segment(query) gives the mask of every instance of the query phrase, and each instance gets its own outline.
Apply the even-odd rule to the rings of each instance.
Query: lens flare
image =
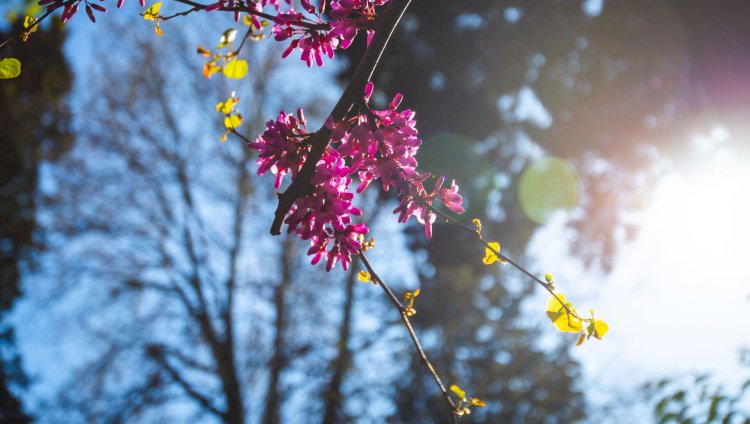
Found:
[[[568,211],[579,204],[579,177],[574,167],[568,162],[559,158],[549,157],[535,161],[524,170],[521,176],[518,188],[518,194],[521,207],[526,215],[535,222],[542,224],[547,222],[554,212],[562,210]]]

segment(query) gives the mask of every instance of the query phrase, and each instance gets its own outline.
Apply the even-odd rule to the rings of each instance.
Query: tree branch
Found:
[[[0,48],[4,47],[7,44],[25,32],[31,32],[34,28],[38,28],[42,21],[52,14],[56,10],[60,8],[55,8],[57,9],[48,10],[39,18],[35,22],[35,23],[28,28],[25,28],[17,34],[13,34],[8,38],[0,44]]]
[[[149,345],[146,347],[148,356],[150,357],[164,369],[170,376],[185,392],[188,396],[198,402],[201,406],[221,419],[225,419],[225,413],[220,410],[204,395],[199,392],[193,387],[181,376],[179,372],[170,365],[164,356],[164,353],[162,347],[157,345]]]
[[[413,343],[417,351],[421,361],[435,381],[445,400],[450,407],[452,422],[457,424],[457,417],[455,413],[457,408],[456,404],[450,396],[438,374],[422,347],[418,337],[415,332],[408,316],[405,308],[389,287],[376,273],[366,257],[364,251],[360,251],[360,258],[370,274],[372,279],[383,289],[391,302],[400,312],[402,320],[406,326]]]
[[[237,5],[235,6],[226,6],[215,10],[220,11],[228,11],[233,12],[238,11],[247,13],[270,21],[276,23],[283,23],[275,16],[262,12],[257,11],[244,5]],[[209,6],[190,0],[175,0],[176,2],[191,6],[191,9],[163,18],[164,21],[169,20],[179,16],[184,16],[196,11],[205,10]],[[299,22],[295,24],[311,30],[326,30],[330,29],[330,25],[326,23]]]
[[[411,1],[412,0],[393,0],[378,20],[374,36],[346,89],[330,114],[331,119],[338,121],[343,120],[350,109],[364,94],[365,85],[371,78],[382,54],[394,30]],[[270,232],[273,235],[279,235],[285,217],[297,198],[306,196],[311,193],[313,187],[311,181],[318,163],[330,142],[331,130],[324,125],[319,130],[311,135],[310,140],[312,147],[308,157],[297,176],[286,190],[278,196],[279,202]]]
[[[552,283],[543,281],[517,262],[500,252],[489,244],[483,237],[481,233],[477,229],[473,228],[451,216],[443,212],[431,205],[425,203],[424,205],[434,212],[445,221],[453,224],[465,231],[472,234],[489,250],[500,259],[508,263],[515,268],[520,271],[536,283],[540,285],[554,297],[566,311],[570,315],[587,322],[591,320],[583,317],[582,317],[568,306],[554,290],[554,286]]]

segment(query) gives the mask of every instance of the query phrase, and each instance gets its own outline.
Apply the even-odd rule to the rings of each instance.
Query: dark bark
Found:
[[[6,320],[15,302],[22,294],[22,282],[26,271],[34,266],[35,252],[40,248],[41,232],[37,222],[39,168],[46,161],[55,160],[71,146],[72,138],[69,129],[70,115],[63,100],[71,86],[72,76],[62,52],[65,34],[55,26],[37,31],[33,36],[33,43],[10,43],[3,48],[2,57],[16,57],[23,63],[23,73],[17,78],[0,82],[0,423],[29,423],[32,419],[23,410],[21,399],[11,390],[26,387],[27,379],[22,367],[21,357],[15,345],[15,330]],[[23,30],[21,19],[13,24],[9,33],[0,32],[0,41]]]

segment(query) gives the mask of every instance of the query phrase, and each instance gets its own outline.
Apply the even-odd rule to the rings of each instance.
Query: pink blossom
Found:
[[[442,203],[451,210],[456,213],[461,214],[465,212],[465,211],[462,205],[462,197],[458,193],[458,187],[454,180],[451,180],[451,184],[450,188],[444,188],[440,189],[440,195]]]
[[[277,176],[274,187],[278,189],[281,184],[283,176],[291,172],[293,179],[309,153],[309,146],[301,141],[307,136],[306,123],[301,107],[297,114],[297,118],[282,111],[276,121],[267,121],[266,130],[253,142],[248,144],[249,147],[260,151],[257,163],[259,165],[258,174],[262,175],[269,170]]]
[[[277,41],[291,40],[283,55],[284,58],[297,48],[301,50],[301,59],[310,67],[313,63],[322,67],[324,55],[333,58],[335,50],[339,48],[345,49],[349,47],[358,33],[359,29],[368,28],[368,46],[374,32],[369,28],[376,17],[375,7],[385,4],[389,0],[335,0],[330,2],[331,9],[329,13],[330,21],[325,22],[323,18],[326,2],[320,0],[317,9],[310,0],[301,0],[302,9],[308,14],[294,12],[293,7],[286,11],[278,11],[272,31]]]
[[[394,190],[399,203],[394,210],[399,222],[407,222],[412,215],[424,226],[427,238],[432,237],[432,225],[438,217],[433,209],[436,200],[455,213],[463,213],[462,199],[454,180],[449,187],[444,187],[445,177],[437,178],[431,191],[425,190],[424,183],[431,177],[429,172],[419,172],[415,156],[422,142],[418,135],[414,112],[408,109],[397,110],[404,97],[398,93],[384,110],[368,109],[339,122],[329,118],[325,125],[331,132],[330,144],[317,164],[311,182],[311,193],[296,200],[285,220],[287,231],[311,242],[308,252],[314,265],[325,258],[328,271],[339,261],[345,269],[362,247],[363,235],[369,231],[363,223],[353,223],[353,217],[361,215],[361,211],[354,205],[355,194],[349,191],[353,177],[360,180],[355,193],[362,192],[374,181],[379,179],[384,190]],[[248,146],[259,151],[258,173],[262,174],[269,170],[277,176],[275,187],[279,188],[283,175],[290,174],[295,178],[309,154],[305,116],[300,108],[295,116],[282,112],[275,121],[269,121],[264,132]],[[366,83],[364,98],[366,105],[374,90],[372,83]],[[348,4],[359,4],[357,0],[348,0]]]

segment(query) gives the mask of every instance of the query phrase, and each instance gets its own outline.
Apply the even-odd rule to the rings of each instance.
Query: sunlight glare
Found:
[[[706,263],[713,263],[712,271],[722,273],[740,272],[737,267],[744,267],[747,256],[748,237],[750,237],[750,170],[731,157],[722,157],[712,161],[708,164],[684,172],[676,171],[664,177],[660,182],[654,194],[654,201],[647,213],[647,220],[655,224],[655,230],[662,236],[653,238],[673,257],[689,258]]]

